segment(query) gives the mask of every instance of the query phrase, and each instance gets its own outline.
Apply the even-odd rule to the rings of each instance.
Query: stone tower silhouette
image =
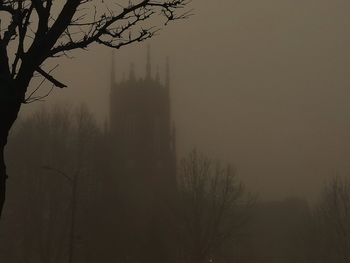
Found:
[[[130,67],[129,77],[117,83],[114,76],[115,72],[114,60],[112,55],[111,87],[110,96],[110,135],[112,139],[113,157],[115,170],[118,176],[127,190],[129,196],[128,200],[137,199],[146,200],[153,199],[157,195],[173,191],[176,186],[176,162],[175,129],[171,121],[170,100],[170,72],[168,58],[166,64],[166,75],[164,83],[160,83],[158,71],[155,78],[152,74],[150,48],[148,46],[145,76],[140,78],[136,76],[133,63]]]

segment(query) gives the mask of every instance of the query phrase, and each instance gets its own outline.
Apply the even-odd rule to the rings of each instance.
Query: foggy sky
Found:
[[[164,72],[165,57],[169,56],[171,61],[173,113],[177,128],[179,157],[195,146],[209,155],[234,164],[240,177],[246,182],[248,189],[258,193],[265,199],[282,198],[292,195],[303,197],[313,197],[327,177],[338,172],[345,175],[350,174],[350,106],[349,101],[350,67],[350,20],[349,15],[350,1],[341,0],[194,0],[192,4],[195,15],[188,20],[171,24],[150,41],[152,52],[153,74],[159,65],[161,76]],[[61,102],[68,104],[86,102],[102,123],[107,116],[110,74],[110,49],[94,46],[87,52],[78,51],[71,54],[76,58],[59,61],[60,67],[54,74],[58,79],[68,85],[68,89],[55,91],[46,101],[46,105]],[[120,80],[124,74],[128,74],[129,64],[135,61],[137,73],[144,76],[146,50],[144,42],[115,52],[116,78]],[[40,107],[43,103],[24,105],[22,112],[28,112]]]

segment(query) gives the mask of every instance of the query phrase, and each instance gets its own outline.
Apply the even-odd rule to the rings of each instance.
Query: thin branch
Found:
[[[35,70],[39,73],[53,84],[57,87],[60,88],[64,88],[68,86],[64,84],[57,80],[52,76],[48,73],[43,70],[39,67]]]

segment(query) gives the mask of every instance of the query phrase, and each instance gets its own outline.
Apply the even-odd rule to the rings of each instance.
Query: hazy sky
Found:
[[[344,0],[195,0],[192,4],[195,15],[188,20],[175,23],[164,29],[157,37],[150,41],[153,54],[152,60],[155,73],[158,64],[162,75],[166,56],[170,56],[172,71],[172,93],[174,118],[177,126],[179,155],[183,154],[194,146],[214,157],[234,163],[240,176],[252,191],[260,193],[265,198],[279,198],[291,195],[313,197],[325,179],[338,171],[345,175],[350,174],[350,89],[350,51],[350,2]],[[69,85],[67,89],[54,92],[47,102],[64,101],[68,103],[86,102],[101,121],[107,117],[111,50],[95,46],[88,52],[77,52],[72,54],[76,59],[60,61],[60,67],[55,74],[63,82]],[[128,72],[129,64],[135,61],[137,72],[143,76],[145,65],[145,43],[125,48],[115,52],[116,78],[121,79],[124,73]],[[24,112],[36,108],[39,104],[24,106]]]

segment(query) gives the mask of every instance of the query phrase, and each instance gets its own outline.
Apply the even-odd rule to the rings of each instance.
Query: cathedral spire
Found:
[[[157,66],[156,77],[155,77],[157,82],[161,81],[160,80],[159,71],[159,66]]]
[[[113,49],[111,56],[111,65],[110,80],[111,87],[113,87],[115,83],[115,68],[114,55],[115,53]]]
[[[131,63],[130,66],[129,79],[131,80],[135,80],[135,67],[134,63]]]
[[[151,77],[151,56],[150,45],[147,45],[147,57],[146,72],[146,79],[150,79]]]
[[[167,57],[166,60],[166,74],[165,85],[168,89],[170,86],[170,68],[169,57]]]

